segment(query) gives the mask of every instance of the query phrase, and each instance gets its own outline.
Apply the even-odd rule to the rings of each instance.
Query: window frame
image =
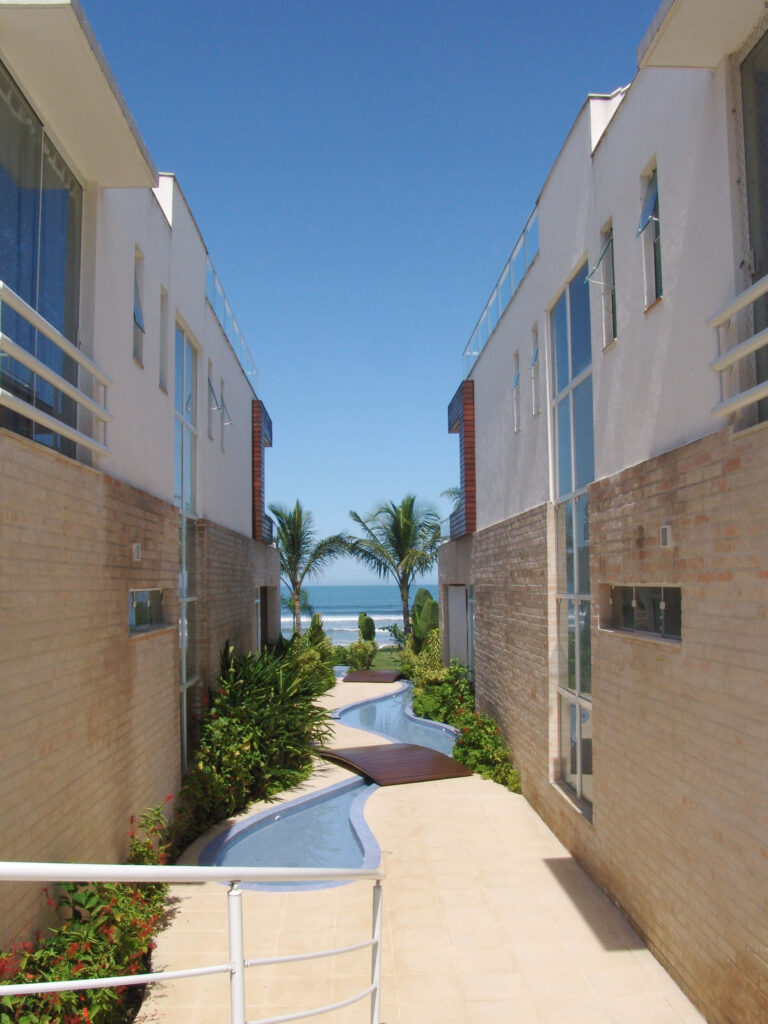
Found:
[[[661,584],[607,584],[604,598],[601,602],[601,628],[653,640],[677,643],[682,643],[682,590],[680,586]],[[625,601],[621,591],[632,591],[631,608],[637,609],[639,599],[646,608],[654,599],[653,591],[661,591],[658,606],[661,628],[648,628],[638,624],[637,612],[633,612],[633,621],[631,625],[625,624]],[[665,628],[670,620],[677,623],[679,632]],[[657,622],[655,614],[645,617],[645,621],[653,625]],[[668,605],[671,605],[669,621],[666,615]]]
[[[163,588],[155,587],[147,587],[145,588],[133,588],[129,590],[129,612],[128,623],[130,636],[136,636],[166,628],[169,624],[164,621],[163,602]],[[149,621],[139,625],[135,623],[137,603],[145,604],[149,615]],[[159,595],[159,602],[153,603],[150,595]],[[137,602],[138,595],[146,595],[146,600]],[[153,615],[160,615],[154,619]]]
[[[653,167],[644,177],[645,191],[636,236],[641,239],[642,251],[646,311],[656,304],[663,296],[663,281],[660,234],[659,189],[657,168]]]
[[[601,291],[601,302],[603,341],[603,350],[611,346],[618,338],[618,325],[615,276],[614,237],[612,222],[601,231],[601,249],[595,264],[587,275],[587,281],[591,284],[599,286]]]
[[[515,351],[513,355],[513,366],[514,370],[513,379],[511,386],[513,413],[513,431],[516,435],[521,429],[520,396],[520,378],[519,351]]]
[[[589,577],[589,525],[588,486],[594,478],[594,396],[592,392],[592,328],[588,289],[588,264],[585,260],[561,290],[549,311],[550,346],[553,370],[551,403],[555,449],[556,580],[558,675],[556,692],[558,724],[557,752],[560,768],[557,781],[587,807],[593,806],[591,736],[592,706],[591,667],[591,645],[592,613]],[[576,429],[575,394],[588,381],[591,395],[592,457],[583,466],[577,456],[578,441]],[[589,359],[586,365],[578,365],[574,374],[574,333],[585,326],[589,345]],[[571,725],[568,758],[564,749],[565,727]],[[567,445],[568,475],[561,473],[565,454],[560,445]],[[575,543],[580,523],[584,533],[583,544]],[[579,297],[576,289],[579,284],[588,291]],[[585,755],[587,741],[589,745],[588,771]],[[568,367],[558,366],[558,356],[563,364],[563,355]],[[559,333],[565,330],[565,349]],[[579,361],[585,353],[577,347]],[[564,368],[567,380],[559,379]],[[584,468],[592,470],[582,479]],[[586,556],[586,573],[581,567]],[[568,771],[567,764],[574,765],[574,771]],[[578,318],[586,313],[586,323]]]
[[[134,259],[134,287],[133,310],[133,359],[139,367],[144,368],[144,343],[146,332],[142,295],[144,290],[144,256],[139,248],[135,246]]]

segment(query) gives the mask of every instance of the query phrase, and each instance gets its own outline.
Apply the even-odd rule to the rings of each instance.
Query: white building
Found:
[[[588,96],[542,189],[536,207],[465,349],[466,376],[449,407],[449,429],[460,434],[463,500],[439,559],[445,652],[473,663],[478,702],[497,717],[521,769],[524,794],[590,873],[622,907],[660,959],[713,1022],[768,1020],[768,918],[762,894],[768,893],[768,799],[763,781],[768,732],[768,339],[765,333],[768,286],[765,145],[768,117],[768,13],[760,0],[666,0],[638,52],[638,74],[630,85],[608,96]]]
[[[178,788],[182,767],[195,741],[195,717],[201,696],[217,676],[220,650],[227,639],[244,649],[258,649],[279,635],[279,561],[264,508],[264,448],[271,444],[271,422],[257,394],[257,372],[176,178],[157,174],[77,1],[55,3],[0,3],[0,454],[4,478],[0,496],[0,705],[7,732],[0,757],[2,858],[23,860],[112,860],[123,855],[131,817]],[[2,897],[3,939],[11,939],[36,913],[39,893],[20,890]]]

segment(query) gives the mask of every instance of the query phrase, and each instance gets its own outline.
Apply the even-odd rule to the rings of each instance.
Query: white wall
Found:
[[[251,404],[254,394],[206,298],[206,248],[176,180],[163,174],[157,190],[105,190],[100,193],[98,207],[93,353],[97,363],[112,379],[107,405],[114,418],[107,431],[112,458],[100,458],[98,468],[169,501],[173,501],[174,463],[174,345],[176,321],[183,326],[198,352],[197,514],[249,536],[251,529]],[[143,368],[133,359],[133,301],[134,255],[137,246],[144,256],[142,301],[145,325]],[[218,397],[222,378],[232,425],[224,427],[225,451],[221,450],[221,420],[217,411],[213,416],[212,438],[208,434],[208,360],[212,365],[212,381]],[[160,385],[161,287],[167,292],[167,392]]]
[[[587,257],[592,269],[602,248],[601,229],[613,221],[618,327],[618,340],[604,350],[601,288],[590,284],[596,473],[598,479],[721,428],[710,411],[719,399],[718,377],[707,367],[715,353],[715,337],[704,321],[746,284],[738,267],[746,248],[743,229],[733,211],[737,206],[729,140],[728,70],[724,62],[716,71],[651,69],[640,72],[628,90],[610,97],[590,97],[576,120],[538,199],[539,253],[472,370],[475,387],[477,483],[477,528],[483,529],[551,499],[552,428],[549,312],[566,284]],[[644,173],[656,166],[659,188],[663,299],[646,310],[642,240],[636,236],[645,190]],[[538,324],[541,413],[532,416],[529,366],[533,324]],[[514,432],[511,389],[515,350],[520,354],[520,431]]]

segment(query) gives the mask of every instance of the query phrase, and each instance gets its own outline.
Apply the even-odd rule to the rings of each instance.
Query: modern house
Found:
[[[271,421],[258,395],[256,369],[179,184],[172,175],[158,175],[77,0],[0,4],[0,595],[0,713],[5,731],[0,756],[0,858],[9,860],[114,861],[124,857],[131,817],[176,791],[194,738],[199,699],[215,678],[225,639],[255,650],[279,635],[279,558],[264,509],[264,454],[271,441]],[[0,891],[0,940],[5,943],[38,920],[39,888]]]
[[[465,375],[449,407],[448,428],[459,435],[462,500],[438,559],[445,657],[459,656],[473,667],[478,703],[495,716],[521,770],[524,795],[589,873],[622,908],[656,955],[713,1023],[750,1024],[768,1020],[768,562],[768,157],[768,12],[762,0],[665,0],[638,51],[638,73],[629,86],[607,96],[588,96],[547,178],[531,216],[465,348]]]

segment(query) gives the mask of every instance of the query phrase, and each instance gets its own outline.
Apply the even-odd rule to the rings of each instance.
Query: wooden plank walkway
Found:
[[[392,743],[332,749],[320,748],[317,752],[319,756],[367,777],[381,786],[388,786],[450,778],[469,776],[473,774],[471,770],[453,759],[439,752],[417,744],[401,743]]]
[[[394,670],[354,670],[345,675],[342,681],[349,682],[391,683],[395,682],[403,677],[401,672]]]

